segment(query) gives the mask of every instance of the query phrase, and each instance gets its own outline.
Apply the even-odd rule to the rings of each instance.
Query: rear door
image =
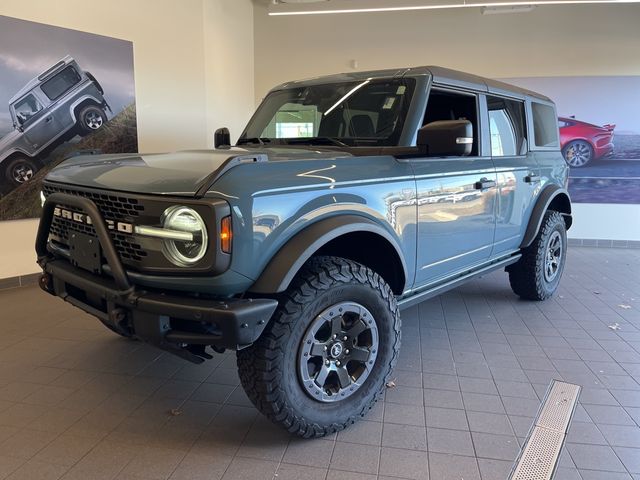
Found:
[[[474,131],[474,145],[470,155],[463,157],[426,157],[411,160],[416,176],[418,211],[418,244],[415,287],[435,282],[448,276],[462,271],[487,260],[493,247],[495,212],[496,173],[487,147],[483,149],[483,144],[480,140],[489,136],[483,129],[480,120],[482,114],[486,116],[486,111],[480,101],[479,93],[442,87],[433,87],[430,93],[423,124],[439,120],[465,119],[471,121]]]
[[[497,175],[496,220],[496,232],[492,256],[499,256],[518,248],[532,208],[534,196],[540,184],[540,170],[534,156],[529,153],[524,99],[510,97],[490,93],[486,95],[487,113],[490,135],[491,152]]]

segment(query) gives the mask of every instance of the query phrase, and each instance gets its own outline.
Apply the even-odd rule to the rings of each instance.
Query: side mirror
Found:
[[[466,120],[446,120],[442,121],[435,121],[428,124],[419,129],[417,137],[417,145],[421,151],[430,156],[466,156],[471,153],[473,145],[473,127],[470,121]]]
[[[225,127],[226,128],[220,128],[215,131],[214,136],[214,148],[218,149],[219,148],[229,148],[231,145],[231,140],[230,133],[229,129]]]

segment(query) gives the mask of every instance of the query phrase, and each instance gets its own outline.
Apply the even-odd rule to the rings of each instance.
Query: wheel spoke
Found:
[[[337,372],[340,385],[341,388],[346,388],[352,383],[348,372],[346,368],[344,367],[340,367],[336,370]]]
[[[323,364],[321,368],[315,378],[315,381],[318,386],[323,387],[325,384],[328,376],[330,372],[331,371],[329,367],[324,364]]]
[[[370,354],[369,350],[359,347],[354,347],[350,350],[349,357],[350,359],[359,362],[364,363],[369,359]]]
[[[334,335],[338,335],[341,333],[342,329],[342,317],[340,316],[336,316],[331,318],[330,323],[331,321],[331,334]]]
[[[326,346],[324,344],[320,343],[314,343],[312,346],[309,354],[313,357],[323,356],[325,354],[325,350]]]
[[[362,319],[359,319],[346,333],[349,338],[354,338],[358,337],[361,333],[367,329],[367,326]]]

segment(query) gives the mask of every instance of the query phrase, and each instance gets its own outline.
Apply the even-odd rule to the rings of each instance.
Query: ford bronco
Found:
[[[388,384],[400,349],[400,310],[496,269],[506,269],[513,291],[523,299],[544,300],[554,293],[562,275],[567,248],[566,232],[572,221],[567,184],[568,168],[561,155],[554,103],[542,95],[491,80],[436,67],[343,74],[283,84],[270,91],[233,147],[226,128],[215,134],[216,149],[152,155],[86,155],[68,159],[50,172],[43,185],[43,212],[36,243],[42,288],[93,315],[115,332],[141,340],[197,363],[224,349],[235,349],[242,386],[258,409],[290,431],[306,437],[321,436],[344,428],[367,413]]]
[[[103,96],[104,91],[91,72],[83,71],[73,57],[67,56],[28,83],[9,100],[9,108],[15,130],[0,139],[0,172],[5,181],[13,188],[31,179],[40,166],[43,158],[56,147],[78,134],[85,135],[101,128],[107,120],[106,110],[111,110]]]

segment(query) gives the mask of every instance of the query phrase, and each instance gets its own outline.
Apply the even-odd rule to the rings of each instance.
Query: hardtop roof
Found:
[[[548,102],[553,102],[548,97],[533,91],[503,82],[447,68],[436,66],[420,66],[414,67],[356,72],[348,72],[283,83],[272,90],[279,90],[285,88],[310,86],[325,83],[360,81],[372,78],[416,77],[430,75],[435,83],[440,83],[463,86],[477,90],[501,94],[535,98]]]
[[[47,77],[61,69],[65,67],[69,64],[75,62],[74,58],[68,55],[63,58],[46,69],[41,73],[32,79],[23,87],[9,100],[9,104],[12,104],[44,81],[45,79],[40,77],[50,72],[51,70],[51,74],[47,75]]]

